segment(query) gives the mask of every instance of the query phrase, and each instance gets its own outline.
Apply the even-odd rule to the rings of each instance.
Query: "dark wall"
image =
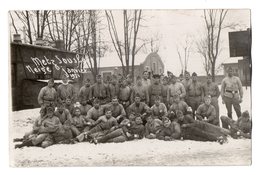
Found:
[[[80,64],[81,57],[77,53],[62,51],[57,49],[25,44],[11,43],[10,47],[11,47],[11,73],[12,101],[12,106],[13,110],[22,110],[22,109],[39,107],[38,105],[37,98],[39,90],[47,84],[42,82],[36,81],[40,79],[47,80],[52,77],[56,80],[60,80],[64,74],[69,75],[71,80],[78,85],[76,85],[77,90],[82,84],[83,75],[80,72]]]

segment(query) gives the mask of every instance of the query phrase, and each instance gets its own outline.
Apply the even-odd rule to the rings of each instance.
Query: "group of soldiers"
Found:
[[[208,75],[205,83],[200,82],[196,73],[185,72],[185,76],[176,77],[169,71],[167,76],[154,74],[151,78],[148,71],[144,71],[142,77],[138,76],[134,84],[131,75],[124,77],[120,75],[113,75],[103,81],[101,75],[96,75],[96,83],[92,84],[88,78],[82,88],[77,93],[75,87],[69,83],[69,78],[63,75],[62,82],[55,90],[53,78],[49,80],[47,85],[40,90],[38,97],[38,101],[41,107],[40,115],[36,120],[31,131],[25,134],[23,138],[18,138],[13,141],[23,142],[15,145],[15,148],[20,148],[26,146],[40,146],[45,148],[54,144],[68,144],[87,141],[93,143],[123,142],[143,138],[170,141],[178,139],[182,140],[187,139],[201,141],[216,141],[222,144],[227,141],[227,135],[236,138],[251,138],[251,121],[248,111],[241,113],[241,109],[240,104],[243,98],[243,91],[240,79],[232,74],[232,69],[228,68],[228,76],[224,78],[221,85],[221,90],[212,80],[211,75]],[[219,117],[219,95],[227,109],[227,116],[223,116]],[[239,119],[236,121],[232,119],[232,105]],[[220,119],[222,124],[220,128]]]

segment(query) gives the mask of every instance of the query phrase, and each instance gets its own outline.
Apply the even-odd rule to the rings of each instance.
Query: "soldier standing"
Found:
[[[187,90],[187,102],[189,106],[191,106],[193,113],[193,117],[195,114],[195,112],[200,104],[202,103],[202,101],[204,98],[203,88],[201,84],[197,80],[197,74],[194,72],[192,75],[192,82],[188,85]]]
[[[191,84],[192,80],[190,77],[190,73],[187,71],[185,71],[185,76],[183,80],[182,79],[182,84],[183,84],[186,91],[187,93],[187,89],[190,84]],[[187,94],[184,99],[185,99],[186,103],[188,99],[187,98]]]
[[[125,109],[130,105],[131,95],[131,89],[127,84],[127,80],[125,79],[122,80],[122,85],[120,86],[118,95],[119,103],[122,104]]]
[[[97,75],[96,78],[96,82],[91,88],[90,98],[96,98],[100,100],[100,104],[102,105],[107,103],[109,100],[109,93],[108,89],[104,84],[102,81],[101,76],[102,75]]]
[[[149,96],[150,102],[150,106],[153,106],[155,102],[155,97],[158,96],[161,98],[162,98],[163,87],[161,83],[160,85],[160,75],[156,74],[154,76],[153,74],[154,81],[152,85],[150,85],[150,87],[148,89]]]
[[[240,77],[233,76],[232,69],[231,67],[228,67],[227,72],[228,72],[228,76],[223,79],[222,82],[221,87],[221,91],[222,103],[226,105],[227,113],[228,117],[232,119],[232,106],[233,106],[235,111],[238,118],[241,116],[241,110],[240,103],[242,102],[243,96],[243,91],[242,84],[239,78]]]
[[[146,87],[147,90],[151,84],[151,82],[149,78],[149,72],[148,71],[144,71],[143,74],[142,84],[145,88]]]
[[[140,97],[142,102],[146,102],[144,103],[149,104],[149,96],[148,89],[144,86],[143,86],[141,77],[139,76],[137,76],[136,83],[136,84],[133,88],[132,94],[131,96],[131,100],[133,103],[136,95],[137,94],[139,94]]]
[[[169,86],[168,81],[167,75],[166,77],[165,75],[162,80],[162,104],[163,102],[166,106],[167,107],[168,107],[167,98],[167,94]]]
[[[44,87],[40,90],[40,92],[38,96],[38,103],[42,106],[47,106],[45,107],[50,106],[55,107],[56,105],[57,95],[56,91],[53,86],[54,86],[54,79],[51,79],[48,81],[48,85]]]
[[[203,88],[204,94],[205,96],[209,96],[210,94],[211,98],[211,106],[212,104],[215,108],[216,112],[216,117],[219,122],[219,108],[218,99],[220,95],[220,91],[217,84],[213,82],[212,81],[212,77],[209,73],[207,77],[207,81],[204,85]]]
[[[112,75],[112,79],[110,85],[109,83],[108,88],[110,99],[111,101],[113,97],[118,96],[119,92],[119,85],[117,80],[117,76],[116,75]]]
[[[171,77],[173,77],[170,80],[170,84],[168,89],[167,98],[168,104],[170,105],[172,104],[174,99],[173,100],[174,95],[180,95],[178,96],[182,99],[185,98],[186,94],[186,91],[182,83],[178,82],[177,83],[177,79],[176,76],[172,75]]]

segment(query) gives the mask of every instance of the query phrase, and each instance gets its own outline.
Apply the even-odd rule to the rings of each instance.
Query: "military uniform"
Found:
[[[167,107],[168,107],[167,98],[167,94],[169,86],[168,84],[163,84],[162,87],[162,101],[166,106]]]
[[[84,118],[85,117],[81,115],[79,116],[74,116],[72,119],[72,123],[71,127],[72,133],[76,136],[80,135],[84,130],[85,126],[86,126],[86,122]]]
[[[168,127],[164,126],[162,126],[161,130],[160,128],[160,132],[155,136],[160,140],[172,140],[179,139],[181,135],[181,131],[180,124],[174,121],[173,121]]]
[[[66,102],[66,99],[70,99],[71,101],[71,103],[75,103],[77,94],[76,93],[76,92],[72,84],[60,84],[57,89],[57,91],[58,103],[62,104]]]
[[[162,121],[158,119],[152,119],[154,120],[150,123],[147,122],[145,126],[145,137],[149,139],[154,139],[156,138],[156,134],[158,134],[159,133],[162,126]]]
[[[85,85],[81,87],[79,92],[78,99],[80,103],[84,106],[88,103],[88,104],[92,104],[90,102],[91,97],[90,99],[91,88],[92,87],[88,86]]]
[[[155,97],[158,96],[162,99],[163,91],[163,86],[161,84],[157,84],[153,83],[149,88],[148,91],[150,98],[149,96],[150,102],[150,106],[153,106],[155,101]]]
[[[56,107],[54,106],[56,106],[57,94],[56,90],[52,87],[51,88],[47,86],[46,86],[42,88],[39,93],[38,97],[38,101],[39,105],[44,106],[42,105],[46,106]]]
[[[68,109],[65,109],[61,112],[58,110],[55,111],[54,114],[57,118],[58,117],[62,125],[66,122],[64,121],[70,120],[68,121],[72,121],[72,118],[70,113]]]
[[[111,110],[112,114],[113,117],[117,119],[119,116],[123,119],[126,117],[126,113],[124,108],[122,104],[112,105],[114,104],[110,103],[102,107],[107,108],[109,108]]]
[[[102,105],[107,103],[110,99],[108,98],[110,97],[108,89],[103,83],[95,83],[91,88],[90,98],[93,99],[91,98],[96,98],[100,100],[100,104]]]
[[[149,104],[149,96],[148,89],[144,86],[143,85],[141,86],[135,85],[133,88],[132,96],[131,97],[131,101],[133,102],[136,95],[137,94],[139,94],[142,102],[146,102],[144,103]]]
[[[232,119],[232,106],[233,106],[238,118],[241,116],[241,112],[240,101],[243,97],[243,93],[242,84],[239,78],[235,76],[231,76],[233,77],[227,77],[222,80],[221,89],[221,95],[222,99],[225,103],[227,109],[227,113],[228,117]]]
[[[187,101],[188,105],[192,108],[193,112],[193,116],[195,113],[195,112],[199,106],[202,102],[203,98],[204,98],[203,89],[202,85],[199,82],[195,81],[197,82],[192,82],[187,88]]]
[[[202,104],[198,107],[198,108],[196,112],[196,116],[198,120],[203,120],[214,125],[219,125],[219,121],[217,117],[216,116],[216,111],[214,106],[210,104],[211,105],[208,105],[204,103]]]
[[[220,95],[220,91],[217,84],[216,84],[212,82],[210,83],[205,83],[203,87],[204,95],[206,96],[210,95],[211,97],[211,104],[215,107],[217,120],[219,120],[219,108],[218,99]]]
[[[125,109],[130,105],[131,95],[131,88],[128,86],[124,86],[126,87],[121,86],[119,89],[118,97],[119,101],[119,103],[123,105]]]
[[[186,91],[182,83],[178,82],[173,83],[175,84],[170,84],[168,89],[167,96],[167,100],[169,103],[170,106],[173,102],[173,98],[176,94],[177,95],[182,99],[185,98],[186,94]]]
[[[97,110],[95,107],[93,107],[87,112],[86,121],[91,122],[93,122],[97,120],[100,116],[104,115],[104,109],[101,105]]]
[[[113,97],[117,96],[118,98],[119,92],[119,86],[116,82],[115,84],[111,83],[108,85],[109,97],[110,95],[110,99],[111,101]]]
[[[185,115],[187,114],[187,110],[189,106],[188,106],[186,102],[182,101],[177,102],[179,103],[174,102],[170,107],[168,111],[168,115],[167,113],[168,118],[172,121],[175,119],[176,119],[176,112],[179,111],[183,111],[181,112]]]
[[[135,116],[142,115],[147,112],[148,108],[149,109],[148,105],[146,105],[146,104],[142,102],[141,101],[139,105],[134,102],[134,103],[129,106],[128,111],[128,117],[130,114],[134,114]],[[143,120],[145,119],[143,118],[142,118]]]
[[[151,108],[153,117],[162,120],[162,117],[167,115],[167,109],[164,103],[161,103],[157,106],[155,103]]]

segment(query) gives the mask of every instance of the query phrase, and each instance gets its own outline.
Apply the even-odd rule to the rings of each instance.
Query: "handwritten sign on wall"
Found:
[[[46,56],[43,56],[43,58],[33,57],[30,58],[33,64],[29,64],[25,66],[27,71],[34,74],[42,74],[46,75],[47,74],[51,74],[54,69],[55,69],[58,71],[62,71],[66,76],[72,78],[70,79],[75,79],[80,77],[80,73],[83,73],[85,69],[83,67],[85,59],[84,57],[80,57],[77,53],[76,56],[71,58],[66,58],[60,57],[56,55],[51,59]]]

